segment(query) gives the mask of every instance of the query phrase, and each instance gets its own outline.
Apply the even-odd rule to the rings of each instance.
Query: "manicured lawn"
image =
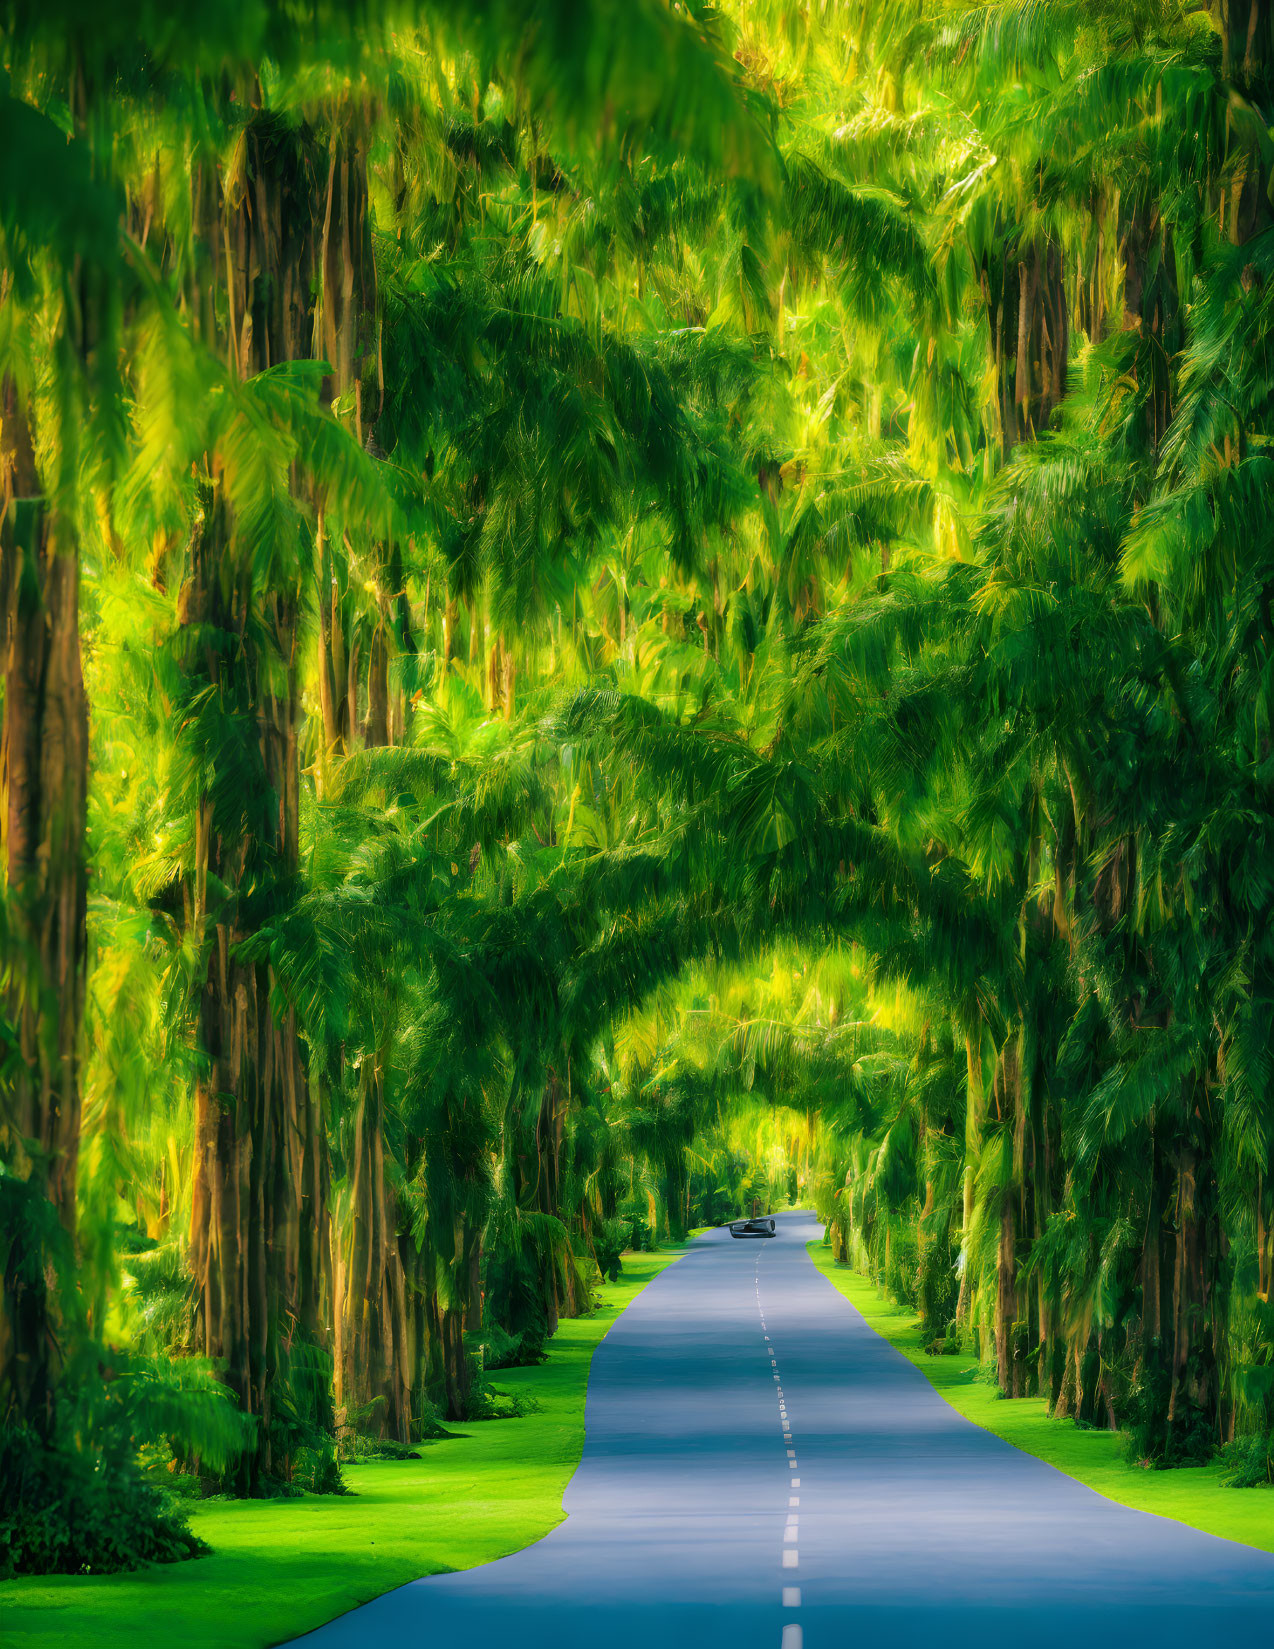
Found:
[[[209,1502],[196,1511],[192,1525],[215,1549],[212,1557],[124,1576],[25,1578],[0,1584],[0,1641],[9,1649],[132,1649],[142,1644],[189,1649],[258,1649],[287,1640],[418,1576],[475,1566],[514,1552],[542,1537],[562,1519],[561,1498],[583,1450],[585,1389],[593,1351],[626,1305],[684,1248],[624,1257],[622,1278],[602,1291],[607,1305],[592,1317],[563,1322],[543,1366],[496,1373],[496,1387],[530,1392],[540,1409],[524,1418],[456,1426],[461,1437],[421,1446],[421,1460],[350,1467],[346,1475],[355,1496],[260,1502]]]
[[[914,1312],[885,1300],[869,1280],[833,1262],[829,1250],[816,1240],[807,1246],[815,1265],[863,1315],[874,1330],[923,1371],[939,1394],[964,1417],[1117,1503],[1182,1522],[1207,1532],[1268,1551],[1274,1551],[1274,1492],[1264,1489],[1234,1489],[1223,1485],[1219,1466],[1161,1471],[1145,1470],[1121,1459],[1121,1438],[1111,1432],[1079,1429],[1073,1423],[1048,1416],[1043,1399],[1004,1400],[977,1373],[972,1355],[929,1356],[924,1353]]]

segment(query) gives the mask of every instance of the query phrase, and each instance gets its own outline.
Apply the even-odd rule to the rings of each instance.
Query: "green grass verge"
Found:
[[[807,1246],[814,1264],[863,1315],[871,1328],[921,1370],[940,1395],[962,1416],[1119,1504],[1180,1522],[1215,1535],[1267,1551],[1274,1551],[1274,1495],[1263,1489],[1234,1489],[1222,1484],[1219,1466],[1155,1471],[1131,1465],[1122,1458],[1119,1434],[1078,1428],[1072,1422],[1048,1416],[1043,1398],[1005,1400],[979,1374],[972,1355],[926,1356],[914,1311],[886,1300],[870,1280],[833,1262],[829,1250],[816,1240]]]
[[[679,1246],[655,1254],[625,1255],[620,1280],[603,1288],[604,1307],[590,1318],[563,1321],[544,1365],[498,1372],[493,1378],[499,1389],[527,1392],[540,1407],[523,1418],[456,1426],[457,1438],[421,1446],[421,1460],[349,1467],[345,1477],[356,1495],[259,1502],[208,1502],[196,1509],[192,1524],[215,1550],[210,1558],[120,1576],[19,1578],[0,1585],[0,1642],[11,1649],[133,1649],[142,1642],[194,1649],[224,1649],[227,1642],[251,1649],[286,1641],[396,1586],[424,1575],[473,1567],[517,1551],[542,1537],[563,1519],[562,1496],[582,1454],[587,1377],[594,1350],[621,1312],[651,1279],[685,1251]]]

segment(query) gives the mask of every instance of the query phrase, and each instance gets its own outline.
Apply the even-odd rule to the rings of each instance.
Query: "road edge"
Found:
[[[872,1280],[834,1261],[820,1238],[805,1245],[813,1266],[859,1314],[874,1333],[922,1373],[939,1397],[965,1420],[1086,1487],[1103,1498],[1131,1510],[1177,1522],[1213,1537],[1266,1552],[1274,1552],[1274,1490],[1231,1488],[1221,1483],[1219,1466],[1152,1471],[1139,1469],[1118,1457],[1119,1436],[1106,1431],[1084,1430],[1047,1414],[1042,1398],[1003,1400],[983,1381],[968,1377],[971,1357],[932,1357],[923,1352],[914,1313],[883,1298]]]

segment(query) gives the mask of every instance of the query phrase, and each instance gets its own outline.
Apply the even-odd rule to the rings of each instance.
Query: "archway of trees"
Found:
[[[362,1432],[402,1441],[483,1407],[490,1367],[535,1356],[625,1247],[798,1195],[815,1204],[836,1249],[916,1307],[931,1342],[975,1347],[1008,1397],[1044,1393],[1059,1414],[1128,1430],[1148,1461],[1195,1461],[1239,1436],[1268,1476],[1273,1422],[1271,694],[1274,20],[1267,0],[869,0],[420,4],[68,7],[9,0],[0,109],[0,1271],[0,1482],[16,1568],[112,1567],[189,1549],[163,1474],[191,1471],[243,1495],[336,1483],[342,1441]]]

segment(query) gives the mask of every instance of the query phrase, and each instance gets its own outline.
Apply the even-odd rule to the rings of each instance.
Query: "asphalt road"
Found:
[[[803,1245],[820,1230],[806,1214],[788,1214],[773,1240],[736,1240],[714,1232],[653,1281],[614,1325],[592,1360],[584,1457],[565,1495],[566,1521],[535,1546],[484,1568],[414,1582],[299,1640],[316,1649],[817,1649],[923,1645],[932,1649],[1025,1643],[1032,1649],[1197,1649],[1268,1642],[1274,1625],[1274,1557],[1118,1506],[961,1419],[812,1266]]]

